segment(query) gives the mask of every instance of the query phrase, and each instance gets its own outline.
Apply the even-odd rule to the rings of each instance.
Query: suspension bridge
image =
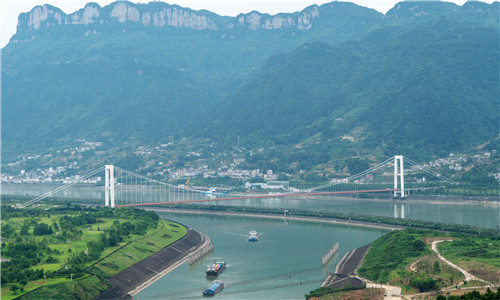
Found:
[[[435,172],[401,155],[397,155],[386,160],[357,174],[345,178],[333,179],[327,184],[312,188],[299,189],[295,188],[280,192],[255,192],[239,193],[229,192],[221,188],[213,187],[206,189],[197,188],[189,185],[175,185],[132,172],[113,165],[105,165],[69,183],[60,186],[44,194],[23,203],[21,207],[28,207],[50,197],[57,197],[58,193],[84,182],[90,178],[104,173],[104,199],[104,205],[111,207],[147,206],[154,205],[217,201],[284,197],[321,196],[341,194],[376,193],[393,193],[394,197],[405,198],[410,191],[429,189],[456,183]]]

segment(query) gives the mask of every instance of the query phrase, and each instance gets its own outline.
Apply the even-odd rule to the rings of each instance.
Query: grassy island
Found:
[[[166,220],[161,219],[154,212],[128,208],[113,209],[107,208],[95,208],[67,205],[45,205],[34,208],[18,209],[4,204],[2,208],[2,260],[1,293],[2,299],[12,299],[18,297],[22,299],[85,299],[92,298],[111,287],[108,278],[151,255],[186,235],[187,229],[182,225]]]

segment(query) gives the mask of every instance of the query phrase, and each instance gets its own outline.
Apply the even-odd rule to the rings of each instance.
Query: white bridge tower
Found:
[[[394,197],[396,198],[398,193],[400,193],[400,198],[405,198],[404,177],[403,156],[401,155],[395,155],[394,158]],[[398,175],[399,177],[399,186],[400,191],[397,191],[398,187]]]
[[[114,176],[114,166],[112,165],[105,165],[105,206],[111,206],[113,209],[115,206],[115,194],[114,185],[115,181]]]

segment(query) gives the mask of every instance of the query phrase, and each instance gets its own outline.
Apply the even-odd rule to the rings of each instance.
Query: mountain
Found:
[[[357,149],[368,149],[368,153],[378,148],[388,156],[398,153],[407,153],[413,157],[464,150],[496,137],[500,120],[498,110],[500,81],[499,74],[499,32],[495,29],[470,27],[443,17],[437,17],[414,25],[376,30],[357,41],[332,46],[325,44],[306,44],[289,53],[270,58],[260,73],[234,95],[221,103],[200,120],[212,119],[203,128],[199,135],[214,138],[221,135],[231,141],[243,136],[251,144],[258,144],[263,137],[276,143],[288,145],[306,142],[308,137],[315,137],[314,143],[329,144],[334,148],[347,140]]]
[[[38,6],[19,16],[18,31],[2,51],[3,104],[2,109],[3,150],[5,155],[42,149],[54,144],[76,138],[121,142],[130,141],[146,143],[165,137],[176,136],[189,120],[231,93],[257,72],[268,57],[276,53],[291,51],[305,41],[323,39],[333,41],[347,40],[361,36],[383,17],[381,13],[349,3],[334,3],[321,6],[312,6],[293,14],[270,15],[253,12],[232,18],[219,16],[207,11],[196,11],[164,3],[135,4],[128,2],[116,2],[104,7],[91,2],[81,10],[69,15],[50,5]]]
[[[446,150],[486,140],[495,134],[494,84],[498,72],[491,71],[498,62],[498,3],[469,2],[461,6],[444,2],[400,2],[385,15],[370,9],[346,2],[333,2],[318,6],[314,5],[296,13],[271,15],[252,12],[234,17],[223,17],[205,10],[199,11],[159,2],[141,4],[119,1],[103,7],[93,3],[70,15],[51,5],[38,6],[19,16],[17,32],[2,52],[2,148],[5,159],[18,154],[46,149],[56,144],[80,138],[103,141],[107,144],[151,144],[170,137],[209,136],[216,140],[230,142],[235,136],[250,144],[272,140],[285,145],[307,143],[311,138],[320,136],[331,145],[337,145],[339,138],[358,141],[353,148],[396,145],[410,134],[421,134],[417,128],[455,121],[451,116],[463,117],[468,111],[473,117],[462,119],[454,134],[443,132],[443,137],[422,134],[409,147],[413,149]],[[430,116],[419,112],[433,113],[430,124],[421,120]],[[447,118],[438,117],[438,107]]]

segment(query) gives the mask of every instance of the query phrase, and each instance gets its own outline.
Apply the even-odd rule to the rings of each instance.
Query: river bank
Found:
[[[494,196],[468,196],[446,195],[421,195],[411,194],[402,199],[400,198],[395,198],[389,195],[385,197],[378,195],[373,194],[372,196],[360,197],[348,197],[340,195],[333,195],[332,198],[337,199],[348,200],[346,199],[355,200],[367,200],[379,202],[411,203],[420,203],[424,202],[432,204],[450,204],[457,205],[461,204],[465,205],[476,204],[489,205],[496,206],[500,206],[500,197]]]
[[[190,228],[186,236],[156,253],[113,276],[109,280],[113,287],[93,299],[130,299],[144,289],[188,260],[191,255],[201,248],[210,243],[210,239],[202,233]]]

